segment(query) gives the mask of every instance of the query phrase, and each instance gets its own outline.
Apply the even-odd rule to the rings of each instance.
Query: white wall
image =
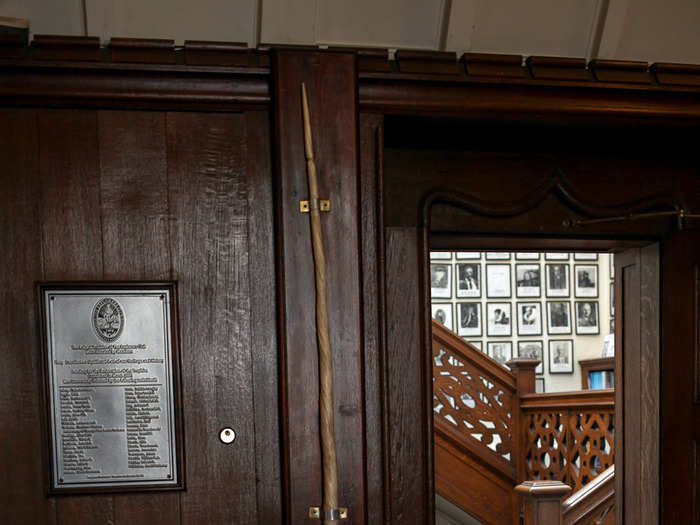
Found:
[[[443,252],[433,252],[431,264],[446,264],[451,267],[450,298],[432,298],[432,305],[443,304],[452,304],[451,327],[457,333],[459,329],[458,304],[464,302],[481,304],[481,336],[463,337],[472,342],[480,343],[483,351],[488,354],[488,341],[495,342],[509,341],[512,345],[513,357],[517,357],[517,343],[527,341],[543,341],[543,373],[536,376],[544,379],[546,392],[581,390],[580,360],[601,358],[604,338],[610,333],[610,254],[599,253],[597,260],[576,260],[574,254],[568,254],[568,260],[558,261],[546,259],[544,253],[539,254],[539,260],[524,260],[516,259],[516,254],[511,253],[509,260],[488,260],[485,253],[481,253],[478,260],[459,260],[455,252],[449,252],[449,259],[439,259],[433,258]],[[456,298],[457,263],[478,263],[481,268],[481,298]],[[488,298],[486,291],[486,264],[508,264],[511,268],[511,297],[506,299]],[[568,263],[570,270],[570,292],[567,298],[546,297],[545,282],[545,267],[546,263]],[[517,297],[515,271],[516,264],[538,264],[541,272],[541,292],[540,297],[527,298]],[[516,307],[518,302],[537,302],[541,304],[542,320],[542,335],[518,336]],[[550,340],[573,340],[573,374],[550,373],[549,367],[548,350]],[[548,301],[561,301],[569,301],[571,310],[571,335],[548,335],[546,309]],[[511,304],[511,336],[487,336],[487,303],[506,302]],[[574,278],[575,265],[594,264],[598,266],[598,298],[585,298],[575,297]],[[576,314],[575,307],[576,301],[597,301],[599,312],[599,335],[576,335]]]
[[[246,42],[252,46],[262,43],[342,45],[364,47],[407,48],[472,52],[585,57],[700,64],[700,3],[696,0],[669,0],[662,2],[651,0],[535,0],[527,2],[516,0],[444,0],[428,2],[417,0],[239,0],[203,0],[194,3],[182,0],[0,0],[0,16],[30,19],[30,33],[99,36],[105,41],[114,36],[174,39],[177,44],[194,39]]]

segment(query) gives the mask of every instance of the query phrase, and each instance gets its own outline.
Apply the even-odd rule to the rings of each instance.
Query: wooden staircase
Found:
[[[521,523],[546,525],[550,523],[531,516],[535,521],[528,521],[527,511],[534,505],[523,505],[523,500],[557,492],[544,487],[562,487],[557,501],[558,519],[551,524],[569,523],[579,525],[608,525],[615,513],[609,510],[614,503],[614,390],[605,390],[543,394],[535,394],[535,369],[539,361],[531,359],[514,359],[508,362],[510,371],[434,320],[432,330],[435,483],[437,493],[486,525],[517,525]],[[515,491],[515,486],[527,480],[538,482],[536,489]],[[576,492],[561,504],[562,496],[571,489]]]

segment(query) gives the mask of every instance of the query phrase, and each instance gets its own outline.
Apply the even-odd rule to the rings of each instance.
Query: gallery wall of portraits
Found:
[[[433,252],[431,256],[431,311],[434,318],[485,353],[503,364],[513,357],[535,357],[542,362],[537,368],[537,392],[580,390],[581,384],[579,361],[603,357],[605,337],[614,331],[614,313],[612,293],[614,277],[613,255],[605,253]]]

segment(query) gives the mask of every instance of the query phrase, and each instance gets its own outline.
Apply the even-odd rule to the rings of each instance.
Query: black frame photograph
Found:
[[[540,361],[539,365],[535,368],[535,373],[539,375],[544,373],[543,356],[543,350],[544,346],[542,340],[528,340],[524,341],[518,341],[517,346],[517,356],[520,358],[538,359]]]
[[[549,263],[545,265],[545,291],[546,297],[570,297],[570,268],[568,263]]]
[[[431,293],[431,297],[436,298],[451,298],[451,289],[452,265],[448,263],[437,264],[431,262],[430,269]]]
[[[570,301],[547,301],[546,305],[547,315],[547,331],[548,335],[570,335],[572,332],[571,305]]]
[[[483,352],[484,352],[483,348],[483,344],[482,340],[472,340],[463,337],[463,339],[472,345],[479,350]]]
[[[517,328],[518,336],[538,336],[542,335],[542,319],[541,302],[516,302],[517,318]]]
[[[448,252],[442,251],[431,251],[430,254],[430,259],[433,260],[451,260],[452,258],[452,252],[446,251]]]
[[[599,308],[598,301],[575,301],[575,307],[576,335],[596,335],[600,333],[599,320]],[[590,305],[590,309],[586,309],[586,305]]]
[[[489,302],[486,309],[487,313],[487,336],[503,337],[506,336],[510,337],[512,334],[512,308],[510,302]]]
[[[489,341],[487,344],[487,355],[495,360],[508,369],[510,368],[505,364],[512,359],[512,341]]]
[[[486,298],[511,298],[511,291],[512,287],[511,280],[511,264],[486,264]]]
[[[539,264],[515,264],[516,288],[516,297],[529,298],[537,298],[541,297],[541,268]]]
[[[478,263],[456,263],[456,298],[477,298],[481,297],[481,265]]]
[[[537,377],[535,380],[535,393],[544,393],[546,392],[545,387],[545,381],[544,377]]]
[[[510,260],[511,258],[511,252],[486,252],[486,260]]]
[[[450,330],[454,331],[454,324],[453,303],[431,303],[431,314],[432,318],[439,322],[444,326]]]
[[[580,298],[598,298],[598,264],[584,265],[580,265],[578,264],[574,266],[574,279],[575,297]]]
[[[571,338],[564,340],[548,340],[549,368],[549,374],[573,374],[574,370],[574,342]]]
[[[482,337],[482,319],[481,302],[457,302],[457,332],[459,336],[474,337]]]

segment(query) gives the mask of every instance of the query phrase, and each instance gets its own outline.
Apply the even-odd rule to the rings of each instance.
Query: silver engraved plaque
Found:
[[[179,372],[176,355],[176,326],[172,317],[175,303],[173,283],[153,284],[120,284],[110,286],[62,285],[40,284],[42,307],[50,438],[50,485],[53,492],[177,488],[181,487],[180,438],[176,432],[179,421],[175,406],[179,395]]]

